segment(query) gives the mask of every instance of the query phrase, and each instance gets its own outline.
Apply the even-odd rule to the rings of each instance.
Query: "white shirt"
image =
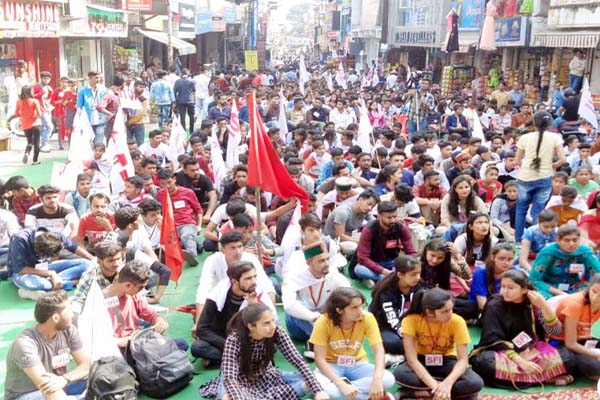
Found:
[[[20,229],[18,221],[16,215],[8,210],[0,209],[0,246],[8,246],[11,236]]]
[[[217,252],[206,258],[203,265],[198,287],[196,294],[196,304],[205,304],[207,296],[214,287],[222,280],[227,278],[227,270],[228,266],[223,253]],[[247,261],[253,264],[257,273],[257,283],[263,288],[266,293],[276,293],[272,283],[266,274],[263,267],[256,256],[249,253],[244,252],[241,257],[241,261]]]
[[[337,107],[332,109],[329,115],[329,122],[333,122],[336,129],[346,129],[349,124],[356,123],[356,116],[354,112],[347,108],[341,113]]]
[[[213,213],[211,217],[210,222],[211,222],[218,226],[225,221],[230,220],[226,212],[226,208],[227,204],[222,204],[217,207]],[[250,204],[246,203],[245,205],[247,214],[252,216],[256,216],[256,207]]]
[[[207,75],[203,73],[196,75],[193,79],[194,84],[197,97],[205,99],[209,97],[209,85],[211,78]]]
[[[139,151],[146,157],[152,157],[158,160],[158,167],[164,167],[168,159],[169,147],[165,144],[161,142],[157,147],[151,147],[150,142],[146,142],[139,147]]]

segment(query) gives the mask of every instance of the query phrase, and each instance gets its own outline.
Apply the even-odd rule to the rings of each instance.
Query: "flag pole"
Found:
[[[257,185],[255,189],[256,206],[257,216],[257,227],[256,238],[257,256],[261,265],[264,265],[263,259],[261,231],[262,230],[261,211],[261,192],[260,185]]]

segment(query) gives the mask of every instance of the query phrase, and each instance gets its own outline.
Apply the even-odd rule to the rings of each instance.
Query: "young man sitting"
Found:
[[[36,228],[43,227],[52,232],[65,234],[70,237],[75,237],[76,235],[79,220],[74,208],[64,203],[59,203],[59,198],[60,188],[50,185],[43,185],[37,190],[43,203],[31,207],[27,212],[25,219],[25,227],[30,228]]]
[[[146,298],[139,292],[147,286],[152,274],[151,270],[142,263],[134,260],[129,262],[122,268],[114,281],[103,290],[105,301],[111,318],[116,344],[121,350],[127,362],[131,364],[132,360],[128,356],[127,348],[134,332],[140,328],[140,319],[152,325],[155,331],[162,334],[168,329],[168,322],[148,305]],[[188,347],[186,342],[182,339],[175,339],[178,347],[185,351]]]
[[[77,213],[78,217],[81,217],[89,211],[90,207],[90,194],[91,190],[92,178],[90,175],[84,173],[77,176],[77,180],[76,189],[67,193],[64,199],[64,203],[69,205],[73,207]]]
[[[36,324],[20,333],[10,347],[6,357],[5,400],[43,400],[83,399],[86,387],[85,379],[88,374],[90,366],[90,360],[88,356],[83,350],[83,345],[77,329],[71,324],[73,316],[67,295],[63,290],[45,293],[37,300],[34,311]],[[75,362],[76,367],[67,372],[71,356]]]
[[[91,208],[89,212],[81,217],[76,238],[79,245],[86,246],[87,241],[87,249],[90,250],[94,248],[96,244],[104,240],[108,233],[113,231],[116,227],[114,219],[114,215],[108,213],[109,199],[107,195],[103,193],[95,193],[90,197]]]
[[[72,240],[63,235],[49,232],[44,228],[26,228],[14,234],[9,245],[8,270],[13,282],[19,289],[19,297],[37,300],[46,291],[62,288],[66,290],[72,290],[76,281],[78,281],[83,273],[89,266],[88,260],[92,260],[92,255]],[[64,248],[82,258],[63,260],[58,259],[59,253]]]

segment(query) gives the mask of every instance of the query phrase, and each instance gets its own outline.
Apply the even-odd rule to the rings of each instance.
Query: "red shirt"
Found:
[[[91,212],[89,212],[80,218],[78,230],[78,237],[84,239],[87,237],[90,247],[94,247],[98,243],[104,240],[107,235],[108,231],[101,225],[96,223],[95,218]],[[107,218],[108,218],[114,230],[116,227],[114,217],[112,214],[108,214]]]
[[[486,192],[485,193],[485,203],[491,203],[493,200],[495,191],[501,191],[503,186],[500,182],[496,183],[495,187],[486,187],[482,179],[477,180],[480,191]]]
[[[13,212],[17,217],[20,223],[23,224],[25,219],[26,211],[32,206],[41,203],[41,200],[34,188],[32,196],[26,197],[13,197],[12,202]]]
[[[203,210],[193,190],[185,187],[177,186],[175,193],[171,195],[171,202],[173,206],[175,225],[178,226],[189,224],[197,225],[196,215],[203,214]],[[165,202],[165,189],[160,189],[157,194],[157,200],[162,204]]]
[[[200,168],[204,171],[205,175],[214,183],[215,183],[214,172],[213,174],[212,166],[211,164],[206,162],[203,156],[197,156],[198,163]]]

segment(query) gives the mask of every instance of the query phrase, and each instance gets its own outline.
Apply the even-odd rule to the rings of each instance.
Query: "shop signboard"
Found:
[[[212,30],[212,15],[210,11],[203,11],[205,12],[195,14],[195,33],[198,35],[213,31]]]
[[[236,5],[230,2],[226,2],[225,4],[224,11],[224,17],[225,23],[230,24],[236,23],[237,15]]]
[[[485,0],[453,0],[450,7],[454,8],[459,16],[459,21],[458,26],[459,30],[479,30],[482,26],[485,15]]]
[[[126,8],[128,11],[141,12],[152,12],[152,0],[125,0],[126,2]]]
[[[55,3],[43,2],[29,3],[25,3],[17,1],[0,1],[0,37],[54,37],[58,36],[60,26],[61,6]]]
[[[178,32],[177,36],[180,38],[194,38],[196,34],[195,20],[196,10],[196,4],[195,0],[179,0],[178,7],[178,14],[179,18],[178,27]]]
[[[398,45],[422,45],[426,44],[430,45],[437,44],[437,32],[434,30],[407,30],[403,29],[396,31],[393,37],[393,44]]]
[[[244,52],[245,60],[245,69],[248,71],[254,71],[258,70],[258,52],[255,50],[249,50]]]
[[[77,19],[69,22],[69,30],[61,32],[63,36],[84,37],[128,37],[128,24],[123,11],[98,6],[98,8],[88,5],[87,9],[88,17],[84,19]]]
[[[526,42],[528,28],[527,19],[526,17],[514,17],[512,18],[498,18],[495,20],[496,32],[496,42],[499,47],[524,46]]]

